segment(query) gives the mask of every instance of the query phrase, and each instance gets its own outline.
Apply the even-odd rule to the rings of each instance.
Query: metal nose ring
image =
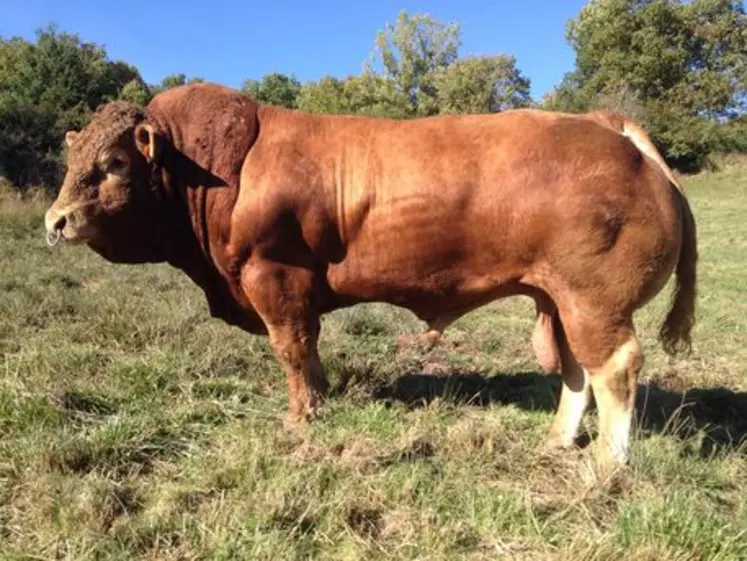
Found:
[[[47,232],[46,237],[46,242],[48,246],[52,247],[56,245],[59,241],[62,236],[62,233],[60,229],[57,229],[53,232]]]

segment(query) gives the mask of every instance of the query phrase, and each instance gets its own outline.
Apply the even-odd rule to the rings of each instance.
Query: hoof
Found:
[[[540,452],[545,455],[552,456],[567,456],[576,454],[582,449],[574,443],[568,444],[563,442],[547,440],[540,448]]]
[[[283,423],[284,428],[288,430],[297,430],[306,426],[307,426],[310,420],[308,416],[305,412],[299,411],[289,411],[284,420]]]
[[[295,431],[307,425],[307,423],[303,417],[299,417],[295,415],[287,415],[283,421],[283,428],[288,431]]]
[[[308,426],[309,423],[319,418],[318,407],[308,407],[306,410],[301,412],[297,411],[289,412],[286,417],[283,423],[285,428],[288,429],[294,430]]]
[[[570,439],[566,436],[561,434],[554,426],[550,431],[545,440],[542,449],[546,451],[555,453],[567,451],[569,450],[580,449],[576,441],[575,437]]]
[[[558,442],[546,442],[537,448],[537,459],[540,465],[551,466],[555,467],[564,466],[569,467],[576,466],[582,454],[582,450],[577,445],[564,445]]]
[[[597,451],[597,465],[606,473],[610,473],[627,470],[629,466],[629,457],[627,453],[614,453],[607,447],[601,446]]]

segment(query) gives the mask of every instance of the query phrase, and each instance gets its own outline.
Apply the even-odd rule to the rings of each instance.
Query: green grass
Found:
[[[601,479],[588,448],[565,457],[545,457],[539,448],[551,421],[558,388],[558,378],[538,375],[530,347],[533,307],[521,299],[498,302],[458,321],[434,349],[421,347],[416,337],[423,328],[409,313],[379,304],[337,312],[325,318],[321,354],[336,389],[317,423],[293,433],[281,428],[286,406],[286,382],[264,338],[250,336],[210,318],[201,292],[168,266],[114,266],[82,247],[46,248],[41,231],[45,203],[38,198],[20,201],[5,191],[0,200],[0,558],[133,559],[618,559],[747,559],[747,462],[741,440],[747,429],[747,169],[736,167],[685,180],[700,231],[700,291],[694,355],[671,361],[656,344],[656,334],[667,305],[669,288],[637,316],[637,326],[647,354],[639,395],[639,411],[629,471],[610,480]],[[594,432],[594,414],[585,423]]]

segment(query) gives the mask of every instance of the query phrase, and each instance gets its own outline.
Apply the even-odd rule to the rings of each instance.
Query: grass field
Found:
[[[252,337],[210,318],[201,292],[180,273],[165,266],[114,266],[82,247],[47,248],[42,238],[43,201],[19,201],[6,193],[0,203],[0,553],[2,559],[525,559],[747,559],[747,447],[739,445],[747,430],[747,167],[737,167],[684,180],[699,225],[700,291],[694,355],[672,361],[657,347],[656,334],[668,302],[669,288],[637,316],[637,326],[646,351],[630,469],[611,480],[599,479],[589,448],[563,458],[543,456],[539,448],[550,424],[559,386],[558,377],[539,374],[529,345],[534,309],[528,300],[503,301],[462,318],[433,350],[422,348],[415,337],[423,328],[409,313],[373,304],[334,313],[323,322],[322,356],[335,389],[318,422],[292,433],[281,428],[286,406],[286,383],[264,338]],[[593,435],[594,414],[585,423]]]

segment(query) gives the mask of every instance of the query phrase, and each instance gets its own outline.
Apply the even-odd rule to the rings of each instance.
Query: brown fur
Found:
[[[73,154],[68,158],[68,165],[72,166],[80,162],[83,168],[95,161],[99,154],[109,146],[117,142],[120,136],[128,133],[132,130],[133,124],[137,124],[145,120],[146,116],[145,111],[124,101],[116,101],[104,105],[97,109],[92,118],[91,124],[82,131],[74,136],[73,145],[75,146]]]
[[[167,261],[186,272],[205,292],[213,314],[254,333],[267,333],[289,380],[291,419],[310,417],[327,386],[316,349],[321,314],[368,300],[406,307],[426,322],[436,337],[453,320],[499,297],[524,294],[537,300],[539,319],[533,342],[545,369],[554,370],[560,357],[553,321],[562,326],[563,374],[589,370],[593,384],[609,379],[621,388],[630,385],[613,377],[637,375],[638,356],[616,359],[618,348],[636,349],[631,314],[660,291],[676,267],[678,283],[673,306],[662,328],[662,341],[669,352],[689,343],[695,288],[695,227],[684,197],[668,178],[672,173],[653,158],[641,129],[630,139],[624,135],[628,121],[620,117],[574,116],[525,109],[495,115],[447,116],[405,121],[346,116],[318,116],[256,104],[238,92],[208,83],[171,89],[152,100],[142,124],[133,109],[129,135],[107,133],[118,129],[104,108],[72,146],[70,173],[47,217],[47,229],[82,240],[114,262]],[[90,174],[103,150],[118,151],[130,162],[127,170],[95,178]],[[118,193],[126,204],[110,207],[96,200],[96,192]],[[152,145],[133,142],[134,132],[145,125],[154,133]],[[573,423],[561,423],[564,435],[571,434]],[[611,405],[628,397],[612,392]],[[568,410],[584,399],[568,400]],[[610,427],[617,420],[610,408]]]
[[[644,153],[654,161],[670,182],[681,194],[677,197],[682,213],[683,242],[676,270],[676,284],[671,307],[660,329],[659,338],[665,351],[671,355],[690,352],[692,347],[691,333],[695,320],[696,270],[697,258],[696,227],[693,215],[683,189],[646,134],[639,125],[620,115],[606,111],[588,113],[589,117],[633,139],[635,145],[641,144]]]

